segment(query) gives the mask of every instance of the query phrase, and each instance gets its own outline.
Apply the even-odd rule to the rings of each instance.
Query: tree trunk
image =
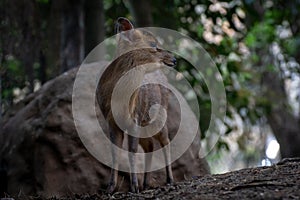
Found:
[[[40,26],[41,22],[39,13],[37,9],[37,5],[35,1],[30,1],[26,2],[18,1],[20,7],[20,12],[22,13],[22,17],[25,18],[19,23],[22,23],[22,31],[21,29],[22,35],[22,44],[24,48],[23,48],[21,53],[20,54],[20,58],[22,61],[24,66],[26,79],[29,84],[28,86],[29,90],[29,92],[33,92],[34,88],[34,79],[36,78],[34,72],[34,64],[37,60],[37,58],[40,46],[39,43],[41,36],[33,30],[37,30]]]
[[[53,1],[49,6],[49,13],[46,18],[47,24],[47,28],[45,31],[45,39],[43,44],[42,53],[44,54],[46,66],[45,68],[46,72],[46,80],[49,80],[51,78],[58,76],[62,70],[61,69],[61,55],[59,50],[61,46],[62,19],[63,12],[62,11],[62,2],[60,1]]]
[[[284,88],[284,84],[282,80],[278,76],[278,74],[271,72],[265,72],[262,77],[262,82],[265,89],[265,97],[272,103],[269,114],[267,112],[267,118],[270,125],[274,134],[280,145],[280,151],[282,158],[289,157],[300,157],[300,132],[299,119],[291,113],[289,111],[286,92]]]
[[[101,0],[87,0],[89,1],[85,1],[85,55],[86,55],[102,41],[104,40],[105,31],[104,22],[104,16],[103,1]]]
[[[39,56],[39,61],[40,65],[39,72],[39,79],[42,85],[43,84],[47,81],[46,67],[47,68],[46,62],[46,58],[44,53],[41,49]]]
[[[60,54],[61,60],[61,72],[64,72],[70,69],[78,66],[83,61],[84,57],[84,19],[83,0],[64,0],[62,8],[62,22],[61,45],[61,50]]]

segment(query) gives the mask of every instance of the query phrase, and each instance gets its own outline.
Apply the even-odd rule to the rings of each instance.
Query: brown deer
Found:
[[[114,89],[119,79],[130,70],[134,70],[138,71],[125,84],[138,84],[150,79],[159,79],[158,81],[167,82],[167,77],[159,70],[164,66],[172,67],[176,65],[176,60],[174,56],[167,51],[160,48],[158,40],[149,31],[142,29],[135,29],[129,20],[125,18],[118,18],[115,29],[118,34],[117,45],[117,58],[111,62],[101,76],[97,89],[97,100],[101,110],[109,126],[109,135],[111,142],[121,148],[123,144],[124,135],[127,130],[128,134],[128,148],[129,152],[137,153],[139,143],[145,152],[149,153],[153,152],[154,144],[154,138],[158,141],[162,147],[168,145],[170,141],[167,126],[165,125],[155,134],[151,137],[138,137],[140,133],[131,133],[136,131],[125,120],[124,124],[126,131],[120,127],[114,118],[111,103]],[[168,106],[168,100],[169,90],[157,84],[145,84],[134,91],[130,98],[129,105],[129,109],[120,110],[118,114],[125,119],[130,119],[138,125],[142,127],[146,126],[152,123],[154,118],[149,111],[152,105],[157,104],[161,105],[166,110]],[[120,153],[112,148],[112,161],[113,167],[111,171],[111,177],[107,191],[111,193],[115,191],[118,177],[118,161]],[[137,176],[135,172],[136,159],[134,154],[129,153],[130,175],[130,190],[133,192],[139,192]],[[164,154],[166,165],[166,169],[167,183],[173,183],[173,178],[170,162],[170,148],[164,148]],[[146,188],[148,185],[148,172],[150,168],[152,160],[151,154],[145,155],[145,170],[143,187]],[[126,86],[124,84],[124,92],[126,92]],[[120,98],[122,98],[122,94],[119,94]]]

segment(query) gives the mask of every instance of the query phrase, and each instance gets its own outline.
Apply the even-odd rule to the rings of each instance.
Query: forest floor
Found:
[[[72,197],[58,198],[54,197],[47,200],[89,200],[112,199],[192,199],[300,199],[300,158],[295,158],[293,159],[285,159],[278,163],[268,167],[261,167],[244,169],[223,174],[211,175],[195,178],[191,180],[176,183],[169,186],[164,186],[157,188],[143,191],[137,194],[129,193],[120,193],[118,192],[112,195],[104,193],[89,195],[75,195]],[[36,199],[40,198],[31,198]]]

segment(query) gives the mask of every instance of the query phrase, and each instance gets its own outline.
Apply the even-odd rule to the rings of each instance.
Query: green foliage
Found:
[[[299,47],[300,45],[300,37],[296,37],[294,38],[286,38],[285,40],[281,41],[280,40],[280,45],[281,45],[284,51],[287,55],[295,55],[297,52],[297,47]]]
[[[269,44],[275,40],[275,31],[274,20],[270,17],[270,13],[268,12],[267,11],[266,16],[268,16],[266,20],[259,22],[255,23],[251,30],[250,29],[245,39],[245,43],[248,47],[253,48],[263,48],[265,44]]]
[[[212,10],[214,3],[207,1],[176,1],[177,11],[174,12],[174,17],[180,19],[180,24],[178,30],[186,33],[201,44],[210,54],[221,72],[225,87],[227,96],[228,106],[226,117],[234,121],[236,116],[242,119],[243,127],[251,127],[255,125],[261,126],[261,123],[270,112],[272,105],[276,100],[272,102],[263,96],[263,89],[261,86],[262,77],[264,72],[271,72],[282,73],[282,70],[271,55],[271,46],[275,44],[278,45],[284,57],[282,62],[290,60],[295,61],[292,57],[297,55],[297,50],[300,44],[300,34],[294,35],[289,32],[292,26],[293,19],[296,20],[297,12],[294,15],[286,9],[281,7],[274,2],[264,2],[246,1],[242,2],[236,1],[221,2],[223,6],[223,10],[215,11]],[[211,111],[211,105],[208,91],[199,79],[194,76],[189,76],[189,80],[192,85],[202,88],[198,95],[201,113],[200,126],[203,134],[202,137],[205,138],[205,131],[208,127]],[[245,157],[257,157],[258,153],[253,153],[255,149],[247,147],[248,143],[241,143],[240,149],[245,151]],[[225,123],[226,129],[224,134],[229,136],[236,133],[237,129],[235,124],[229,123]],[[228,144],[226,140],[220,140],[215,148],[219,150],[225,149],[224,144]],[[287,66],[288,74],[299,73],[299,69]],[[180,69],[192,74],[193,69],[191,66],[186,66]],[[221,38],[219,42],[210,38],[220,37]],[[212,37],[205,37],[208,31]],[[212,25],[207,24],[207,20],[211,20]],[[262,10],[256,9],[259,3]],[[288,34],[288,36],[281,36],[280,34]],[[272,60],[266,63],[266,59]],[[227,25],[227,30],[223,27]],[[293,3],[289,4],[293,7]],[[299,7],[298,3],[295,7]]]
[[[21,66],[21,61],[11,56],[10,56],[6,58],[6,59],[1,65],[1,70],[2,86],[2,91],[1,95],[2,99],[4,102],[4,110],[13,103],[13,92],[14,88],[21,88],[25,87],[25,80],[23,68]]]

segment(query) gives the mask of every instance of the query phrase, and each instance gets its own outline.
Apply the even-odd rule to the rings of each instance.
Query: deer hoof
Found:
[[[139,193],[139,190],[138,185],[131,185],[130,190],[132,193]]]
[[[111,194],[115,191],[116,187],[117,186],[113,183],[110,183],[108,186],[106,192],[107,190],[107,193]]]

